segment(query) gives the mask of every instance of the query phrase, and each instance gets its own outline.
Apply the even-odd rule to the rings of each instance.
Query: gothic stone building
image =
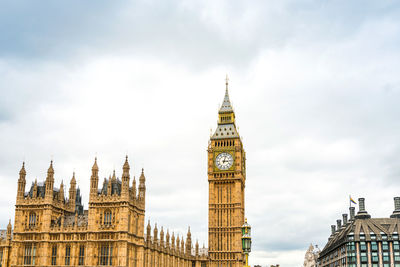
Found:
[[[355,208],[350,206],[350,220],[347,214],[343,214],[343,220],[337,220],[337,225],[331,225],[332,232],[326,245],[319,255],[318,265],[322,267],[336,267],[340,266],[355,267],[400,267],[400,247],[399,243],[400,221],[400,197],[395,197],[395,209],[390,218],[372,218],[365,209],[365,199],[359,198],[359,212],[355,216]]]
[[[84,211],[79,190],[76,184],[75,174],[71,179],[67,198],[63,183],[56,189],[54,185],[54,170],[52,161],[47,172],[47,177],[43,183],[34,182],[26,193],[26,172],[24,163],[19,173],[14,230],[10,222],[6,230],[0,230],[0,267],[19,266],[111,266],[146,267],[238,267],[243,265],[240,228],[244,221],[245,154],[241,139],[236,129],[235,115],[228,96],[228,82],[226,82],[226,91],[223,103],[219,111],[218,126],[208,145],[209,217],[209,249],[200,249],[198,243],[193,248],[190,227],[185,239],[170,233],[161,228],[159,233],[156,225],[152,231],[150,223],[145,228],[145,206],[146,192],[145,177],[143,169],[137,187],[135,177],[131,184],[129,163],[127,156],[123,166],[121,179],[117,178],[115,172],[108,179],[104,179],[101,189],[99,189],[99,168],[95,158],[90,179],[89,209]]]

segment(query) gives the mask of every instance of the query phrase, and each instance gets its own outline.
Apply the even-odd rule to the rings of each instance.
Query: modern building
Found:
[[[358,267],[400,267],[400,248],[399,243],[400,221],[400,197],[394,197],[395,209],[392,215],[387,218],[371,218],[365,208],[365,198],[359,198],[359,211],[355,215],[355,208],[350,206],[350,216],[349,221],[347,213],[342,215],[343,221],[339,219],[336,224],[331,226],[331,234],[326,245],[319,255],[318,264],[322,267],[335,267],[339,266]]]
[[[63,182],[58,189],[54,184],[54,167],[52,161],[47,172],[47,177],[43,183],[35,181],[26,192],[26,171],[24,162],[19,174],[14,227],[9,222],[7,230],[0,230],[0,267],[21,266],[109,266],[146,267],[238,267],[243,265],[243,255],[241,245],[241,226],[244,222],[245,154],[242,142],[236,128],[235,115],[229,99],[227,80],[224,100],[218,115],[218,126],[208,145],[209,216],[209,248],[199,248],[198,242],[193,246],[190,227],[185,238],[171,234],[168,230],[158,229],[156,224],[152,230],[149,221],[145,227],[146,179],[143,168],[137,186],[135,177],[131,182],[130,167],[127,156],[123,165],[121,178],[117,177],[116,172],[104,179],[99,189],[99,167],[95,158],[90,179],[89,210],[84,210],[79,189],[76,184],[75,173],[71,179],[67,198]]]

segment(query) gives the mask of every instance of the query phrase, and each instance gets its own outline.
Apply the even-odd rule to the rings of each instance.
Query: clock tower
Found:
[[[235,114],[229,99],[228,88],[228,77],[226,80],[226,90],[224,100],[219,110],[218,119],[218,125],[209,142],[208,150],[208,171],[209,193],[209,211],[208,222],[210,267],[236,267],[243,266],[243,257],[241,241],[241,227],[244,223],[245,205],[244,198],[246,174],[245,159],[245,153],[241,139],[236,128],[235,118]]]

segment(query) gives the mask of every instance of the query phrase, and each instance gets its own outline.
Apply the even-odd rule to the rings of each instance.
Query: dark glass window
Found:
[[[371,242],[371,251],[378,251],[378,246],[377,242]]]
[[[400,249],[399,241],[394,241],[393,244],[393,250],[395,251],[399,251]]]
[[[106,210],[104,214],[104,224],[107,225],[111,225],[112,221],[112,212],[110,210]]]
[[[53,245],[52,250],[51,264],[54,265],[58,264],[57,263],[57,246],[55,245]]]
[[[71,248],[68,244],[68,246],[66,246],[65,255],[65,265],[70,265],[70,256]]]
[[[366,251],[367,249],[366,242],[360,242],[360,250],[362,251]]]
[[[29,227],[32,227],[36,225],[36,214],[33,212],[29,214]]]
[[[99,265],[108,266],[112,265],[112,261],[113,249],[112,245],[108,244],[104,244],[100,246],[99,251]]]
[[[382,244],[382,250],[384,251],[388,251],[389,250],[389,246],[387,241],[383,241]]]
[[[79,254],[78,265],[84,265],[85,248],[82,244],[79,248]]]
[[[35,265],[35,259],[36,249],[35,245],[31,244],[27,244],[25,245],[24,256],[24,265]]]
[[[371,255],[371,259],[373,263],[375,263],[379,262],[379,259],[378,252],[372,252]]]

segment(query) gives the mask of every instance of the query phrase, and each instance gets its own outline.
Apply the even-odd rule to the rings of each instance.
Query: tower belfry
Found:
[[[246,174],[245,157],[242,141],[236,128],[235,118],[235,114],[229,98],[228,85],[228,77],[226,77],[226,87],[224,99],[218,113],[218,124],[216,129],[210,139],[208,150],[208,170],[209,192],[209,247],[210,267],[238,267],[243,265],[243,256],[241,244],[241,232],[240,228],[244,221],[244,214],[245,210],[244,195]]]

